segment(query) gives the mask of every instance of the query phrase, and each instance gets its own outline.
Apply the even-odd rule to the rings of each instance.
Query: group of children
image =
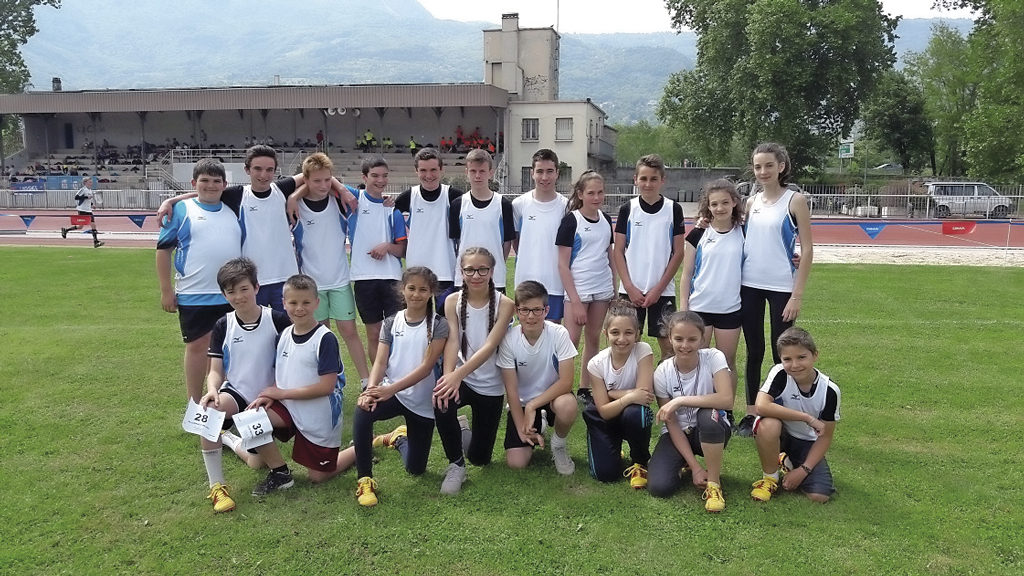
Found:
[[[747,412],[738,429],[755,435],[763,471],[750,496],[767,501],[780,485],[825,502],[834,490],[825,457],[839,413],[839,389],[813,367],[818,353],[810,334],[793,327],[812,259],[809,214],[803,198],[784,189],[790,166],[784,147],[770,143],[755,150],[751,160],[761,191],[749,200],[745,215],[733,184],[718,180],[707,187],[700,203],[700,224],[685,236],[681,206],[661,195],[666,170],[657,155],[641,158],[634,176],[639,195],[621,208],[616,224],[603,212],[604,181],[590,170],[576,181],[571,200],[555,192],[559,158],[549,149],[533,156],[534,189],[511,202],[488,187],[494,169],[490,153],[476,149],[465,157],[470,190],[464,194],[441,183],[442,159],[429,147],[415,155],[420,183],[391,202],[383,197],[389,169],[381,157],[363,162],[363,190],[349,189],[332,177],[330,159],[319,152],[303,161],[302,174],[275,180],[276,156],[265,145],[250,148],[245,162],[251,185],[225,189],[224,167],[208,159],[195,164],[192,194],[162,204],[157,260],[164,310],[178,312],[185,348],[185,375],[189,398],[227,413],[222,440],[253,468],[267,466],[270,473],[252,492],[256,497],[294,485],[291,473],[273,441],[248,452],[229,430],[232,416],[242,410],[265,408],[276,439],[296,438],[291,458],[308,469],[311,482],[322,482],[356,465],[358,503],[376,505],[379,491],[372,469],[374,446],[397,449],[409,474],[426,471],[435,424],[448,462],[440,492],[458,494],[466,478],[467,464],[490,464],[502,413],[506,411],[505,456],[508,467],[522,469],[548,440],[557,473],[575,473],[566,441],[579,409],[573,391],[578,342],[585,332],[579,389],[591,476],[604,482],[628,477],[630,486],[664,497],[677,491],[687,471],[713,513],[725,508],[720,478],[724,449],[732,432],[736,349],[741,325],[747,340]],[[354,414],[352,446],[341,450],[343,368],[330,319],[346,343],[362,383]],[[215,512],[235,508],[222,474],[219,442],[201,441]],[[764,301],[770,303],[773,354],[778,364],[761,384]],[[505,258],[516,247],[514,300],[505,295]],[[403,416],[405,424],[374,438],[373,422]],[[661,364],[641,337],[644,323],[660,347]],[[664,424],[652,455],[649,438],[655,419]],[[678,313],[674,279],[681,264],[684,271]],[[364,349],[354,325],[356,311],[367,329]],[[169,282],[172,252],[178,283]],[[630,445],[628,467],[621,446]],[[602,333],[609,347],[598,352]],[[468,404],[471,418],[457,412]]]

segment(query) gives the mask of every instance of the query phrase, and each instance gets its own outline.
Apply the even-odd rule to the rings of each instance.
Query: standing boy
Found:
[[[275,179],[277,168],[276,151],[269,146],[259,144],[247,149],[244,168],[250,180],[250,185],[226,187],[221,200],[239,214],[246,237],[242,249],[243,256],[251,259],[257,265],[260,286],[256,301],[262,306],[270,306],[282,312],[281,291],[285,279],[299,272],[292,243],[291,228],[286,213],[286,200],[304,181],[303,174]],[[163,201],[157,214],[160,221],[168,214],[176,201],[194,196],[185,194]],[[336,180],[332,186],[341,192],[342,201],[347,205],[354,206],[354,196]]]
[[[94,249],[104,245],[105,243],[98,240],[98,233],[95,222],[95,216],[93,213],[93,203],[94,193],[92,189],[93,184],[92,177],[85,177],[82,181],[82,185],[75,195],[77,213],[81,216],[88,216],[94,243]],[[80,225],[75,225],[65,228],[61,227],[61,236],[66,239],[68,232],[80,229]]]
[[[297,205],[298,220],[294,229],[295,247],[301,272],[313,278],[317,284],[319,305],[314,314],[317,321],[328,326],[333,319],[363,383],[369,375],[365,350],[359,336],[355,321],[356,308],[345,244],[348,224],[336,199],[328,194],[334,180],[332,174],[333,163],[327,155],[317,152],[303,160],[302,168],[307,192]]]
[[[400,193],[394,207],[407,215],[408,239],[406,257],[406,267],[423,266],[430,268],[438,278],[437,310],[443,310],[443,298],[454,286],[456,256],[453,243],[449,233],[449,219],[452,201],[462,195],[464,191],[442,184],[443,160],[434,148],[423,148],[415,154],[414,163],[420,184]]]
[[[398,284],[402,275],[401,258],[405,255],[406,241],[405,219],[397,208],[385,206],[383,196],[388,183],[388,165],[381,156],[363,160],[361,168],[365,189],[358,192],[358,209],[349,217],[348,230],[351,247],[351,275],[353,282],[357,310],[366,329],[367,348],[372,364],[375,360],[383,319],[402,309],[398,294]]]
[[[575,369],[574,362],[577,351],[565,327],[545,320],[548,309],[548,295],[543,285],[535,281],[527,281],[518,285],[515,291],[515,304],[520,324],[509,329],[498,350],[497,365],[501,370],[509,408],[504,445],[506,452],[506,461],[510,468],[523,468],[529,464],[534,446],[544,446],[543,429],[544,423],[555,426],[551,439],[551,451],[557,473],[570,476],[576,468],[567,451],[567,436],[577,416],[577,404],[572,392]]]
[[[668,337],[662,334],[663,319],[676,310],[674,278],[684,257],[684,215],[679,204],[662,196],[661,191],[664,185],[665,167],[660,156],[653,154],[640,158],[636,165],[634,182],[639,194],[620,208],[616,224],[613,256],[620,279],[619,293],[626,297],[636,306],[641,329],[649,317],[648,336],[657,337],[663,359],[672,356],[672,351]]]
[[[282,332],[276,351],[275,385],[264,389],[249,408],[266,407],[275,438],[284,442],[295,437],[291,459],[308,469],[310,482],[325,482],[340,472],[351,463],[339,464],[342,418],[342,391],[345,381],[337,340],[332,331],[316,321],[314,313],[319,304],[316,283],[311,277],[299,274],[288,279],[283,288],[284,306],[293,324]],[[256,447],[257,452],[270,469],[267,478],[253,489],[252,496],[260,497],[274,491],[292,487],[295,482],[275,442]]]
[[[497,289],[504,294],[506,289],[506,268],[505,261],[511,249],[515,235],[514,214],[511,201],[500,194],[492,191],[488,186],[493,173],[493,161],[491,155],[484,150],[474,149],[466,155],[466,168],[471,191],[453,200],[449,214],[449,235],[456,243],[458,262],[467,248],[477,246],[485,248],[494,256],[503,255],[494,270],[493,280]],[[461,272],[455,271],[455,286],[462,286]]]
[[[532,156],[532,173],[535,188],[512,201],[517,238],[514,242],[516,254],[515,281],[516,286],[527,280],[539,281],[546,289],[549,295],[547,319],[560,323],[564,312],[564,291],[558,267],[559,260],[555,240],[562,219],[566,213],[567,199],[556,191],[556,184],[559,174],[557,154],[549,149],[540,149]]]
[[[236,213],[221,203],[221,195],[225,187],[226,174],[223,165],[212,159],[202,159],[194,165],[192,184],[198,197],[176,204],[169,222],[162,227],[157,243],[156,264],[161,293],[161,306],[168,313],[178,313],[182,338],[185,343],[184,362],[185,379],[188,397],[197,402],[202,395],[202,384],[207,373],[210,332],[217,321],[232,309],[217,285],[217,271],[228,261],[241,255],[243,232]],[[174,255],[175,283],[171,283],[172,251]]]
[[[240,439],[228,432],[234,415],[243,410],[266,388],[274,385],[274,361],[279,334],[291,323],[286,314],[257,304],[256,296],[259,289],[257,269],[251,260],[243,257],[231,260],[221,267],[217,275],[218,285],[233,310],[216,322],[211,334],[209,351],[210,369],[206,379],[208,393],[198,402],[205,410],[211,406],[226,414],[222,438],[212,442],[200,436],[202,454],[210,487],[209,498],[216,513],[234,510],[235,504],[229,494],[223,472],[221,439],[227,440],[233,451],[251,467],[261,467],[262,461],[258,456],[241,448]]]

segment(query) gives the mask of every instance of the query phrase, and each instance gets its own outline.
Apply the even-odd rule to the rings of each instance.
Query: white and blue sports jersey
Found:
[[[613,278],[608,249],[612,245],[613,233],[611,220],[606,213],[600,212],[597,221],[588,220],[578,209],[562,217],[556,238],[556,245],[571,248],[570,267],[576,291],[580,296],[614,292]]]
[[[274,311],[268,307],[261,307],[261,317],[254,327],[243,327],[238,320],[235,311],[230,312],[218,321],[211,334],[211,346],[208,356],[222,358],[225,380],[248,401],[255,400],[261,391],[275,383],[274,363],[279,333]]]
[[[76,210],[82,212],[93,213],[93,205],[94,191],[83,184],[81,188],[77,191],[75,196],[76,204]]]
[[[414,324],[407,323],[403,309],[395,314],[389,322],[385,320],[385,327],[389,330],[386,338],[382,335],[381,341],[386,341],[389,345],[389,354],[387,363],[386,376],[392,383],[401,379],[421,365],[429,345],[428,338],[428,320],[434,322],[435,328],[431,335],[433,339],[446,338],[447,332],[447,323],[438,315]],[[432,401],[434,387],[441,373],[441,363],[437,362],[433,370],[417,383],[397,392],[395,396],[403,406],[420,416],[434,420],[434,413]],[[440,324],[445,331],[441,335],[437,329]]]
[[[178,304],[189,306],[221,305],[227,303],[220,290],[216,277],[219,270],[229,260],[240,257],[244,235],[236,214],[222,203],[205,204],[193,198],[175,204],[170,222],[161,228],[156,249],[174,249],[175,289]]]
[[[551,296],[563,296],[564,290],[558,268],[558,259],[555,242],[560,223],[566,211],[567,199],[559,193],[553,200],[545,202],[538,201],[534,196],[535,189],[512,200],[515,227],[518,237],[514,281],[516,285],[527,280],[537,281],[543,285]]]
[[[286,212],[286,197],[276,183],[271,183],[269,196],[262,198],[253,193],[251,185],[246,185],[243,189],[240,210],[240,218],[245,235],[245,240],[242,246],[242,255],[252,260],[257,266],[258,282],[263,285],[283,282],[298,272],[298,268],[294,249],[292,243],[291,231]]]
[[[394,244],[406,239],[405,220],[396,208],[383,206],[383,198],[376,198],[370,195],[364,190],[356,190],[358,201],[358,209],[348,218],[348,231],[351,248],[351,280],[389,279],[400,280],[402,275],[402,264],[399,258],[389,253],[382,260],[376,260],[369,255],[369,250],[382,243]]]
[[[835,422],[840,420],[840,406],[841,396],[839,388],[828,376],[818,371],[809,393],[802,392],[795,380],[786,373],[782,364],[777,364],[770,370],[760,391],[770,395],[775,402],[787,408],[810,415],[819,420],[826,422],[830,421]],[[813,442],[817,440],[818,436],[810,425],[801,421],[782,420],[784,429],[791,436]]]
[[[406,266],[410,268],[416,266],[425,266],[435,273],[439,281],[453,281],[456,264],[454,245],[449,234],[450,187],[446,185],[441,186],[439,197],[434,202],[424,199],[420,186],[411,187],[408,225],[408,242],[406,256]]]
[[[757,193],[750,204],[745,225],[745,237],[742,279],[742,286],[785,293],[792,292],[796,269],[792,261],[797,239],[797,226],[791,215],[789,206],[795,192],[787,189],[780,198],[770,205],[763,202],[763,193]]]
[[[516,370],[520,401],[524,404],[538,397],[559,380],[559,362],[576,357],[577,349],[572,343],[567,330],[564,326],[545,320],[542,332],[535,343],[531,345],[523,334],[521,325],[517,325],[509,329],[499,348],[497,358],[497,367],[504,369],[512,369]]]
[[[506,269],[504,258],[504,241],[513,239],[504,237],[505,224],[502,208],[502,195],[495,192],[485,208],[476,207],[470,192],[460,197],[459,215],[460,235],[457,262],[461,261],[462,255],[467,248],[477,246],[486,248],[498,262],[493,271],[493,280],[496,287],[500,288],[506,285]],[[462,286],[462,271],[456,271],[455,285]]]
[[[323,291],[344,287],[350,283],[349,264],[346,255],[346,239],[347,222],[340,210],[336,200],[331,195],[320,201],[301,200],[298,207],[299,219],[294,229],[295,245],[299,268],[303,274],[309,275],[316,281],[318,290]],[[319,211],[313,209],[310,205],[325,207]]]
[[[458,317],[460,327],[465,325],[465,332],[467,347],[464,355],[460,344],[457,366],[461,366],[479,350],[483,347],[489,335],[489,326],[492,320],[497,320],[501,298],[501,294],[495,291],[490,295],[495,303],[493,315],[489,317],[490,305],[486,304],[478,309],[470,303],[466,302],[466,319]],[[504,387],[500,372],[496,364],[496,354],[494,354],[464,378],[463,382],[477,393],[487,396],[504,396]],[[459,290],[456,305],[457,315],[461,314],[463,293]],[[461,341],[461,335],[451,335],[456,338]]]
[[[725,356],[720,350],[712,348],[698,350],[698,364],[696,368],[685,373],[678,371],[674,357],[666,359],[656,367],[654,375],[654,393],[657,398],[670,400],[683,396],[698,396],[715,394],[713,376],[721,370],[730,370]],[[675,411],[678,424],[683,431],[697,426],[697,407],[681,407]],[[667,433],[667,428],[663,425],[661,434]]]
[[[628,205],[628,219],[625,225],[625,259],[631,281],[641,292],[646,293],[654,287],[665,273],[672,255],[675,231],[675,202],[666,198],[659,199],[663,203],[657,213],[649,213],[641,208],[639,195],[631,199]],[[660,295],[671,297],[675,295],[675,284],[673,278],[666,286]],[[625,288],[620,284],[619,292],[625,294]]]
[[[694,228],[687,237],[687,241],[695,247],[695,260],[689,292],[689,310],[706,313],[723,314],[735,312],[740,309],[740,293],[744,240],[742,227],[737,226],[723,234],[710,227],[705,229]]]
[[[296,337],[293,332],[294,327],[290,326],[282,332],[277,348],[275,372],[277,387],[283,389],[294,389],[316,384],[322,374],[337,372],[336,385],[329,395],[309,399],[285,399],[281,401],[287,409],[297,429],[310,441],[319,446],[329,448],[340,447],[342,419],[342,390],[345,384],[343,369],[341,365],[337,339],[329,329],[319,324],[312,332]]]

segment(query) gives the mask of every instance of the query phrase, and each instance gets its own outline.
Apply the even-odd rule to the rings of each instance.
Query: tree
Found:
[[[986,0],[987,19],[977,24],[970,38],[973,51],[981,57],[975,60],[975,68],[978,72],[978,95],[976,105],[966,116],[964,126],[966,146],[964,150],[972,177],[1002,180],[1014,180],[1024,177],[1024,62],[1020,59],[1024,49],[1024,5],[1018,0]]]
[[[659,119],[678,128],[710,161],[724,161],[738,146],[748,151],[757,141],[774,140],[786,143],[796,168],[817,166],[838,140],[851,132],[862,101],[871,93],[880,74],[894,65],[893,40],[898,19],[887,16],[876,0],[666,0],[675,28],[691,28],[699,35],[697,67],[671,76],[657,110]]]
[[[863,105],[863,118],[866,136],[876,141],[892,152],[906,170],[918,172],[932,155],[932,127],[925,111],[925,98],[921,88],[902,72],[891,70],[883,74],[875,90]]]
[[[935,158],[933,170],[936,175],[957,176],[965,174],[966,168],[963,155],[964,147],[964,124],[966,117],[976,106],[979,77],[978,71],[980,58],[967,41],[958,31],[943,23],[939,23],[932,27],[932,36],[924,53],[908,54],[906,69],[908,74],[923,90],[926,112],[933,122]]]
[[[668,165],[682,166],[685,159],[696,160],[695,156],[686,152],[688,146],[681,140],[677,130],[661,124],[653,125],[644,119],[634,124],[613,126],[617,132],[616,153],[616,162],[620,165],[632,165],[643,155],[654,153],[660,155]]]

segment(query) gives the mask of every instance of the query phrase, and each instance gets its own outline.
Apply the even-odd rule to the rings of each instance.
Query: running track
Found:
[[[817,218],[812,221],[814,244],[829,245],[957,247],[964,248],[1024,248],[1024,221],[988,220],[898,220]],[[59,233],[61,227],[70,225],[70,211],[50,212],[0,209],[0,245],[52,245],[69,244],[91,246],[91,235],[72,232],[67,240],[62,240]],[[97,224],[101,238],[110,246],[130,246],[155,247],[155,238],[160,229],[152,212],[102,211],[97,214]],[[969,228],[973,225],[973,230],[966,233],[945,234],[943,228]],[[140,228],[128,216],[146,216]],[[32,218],[27,227],[24,218]]]

